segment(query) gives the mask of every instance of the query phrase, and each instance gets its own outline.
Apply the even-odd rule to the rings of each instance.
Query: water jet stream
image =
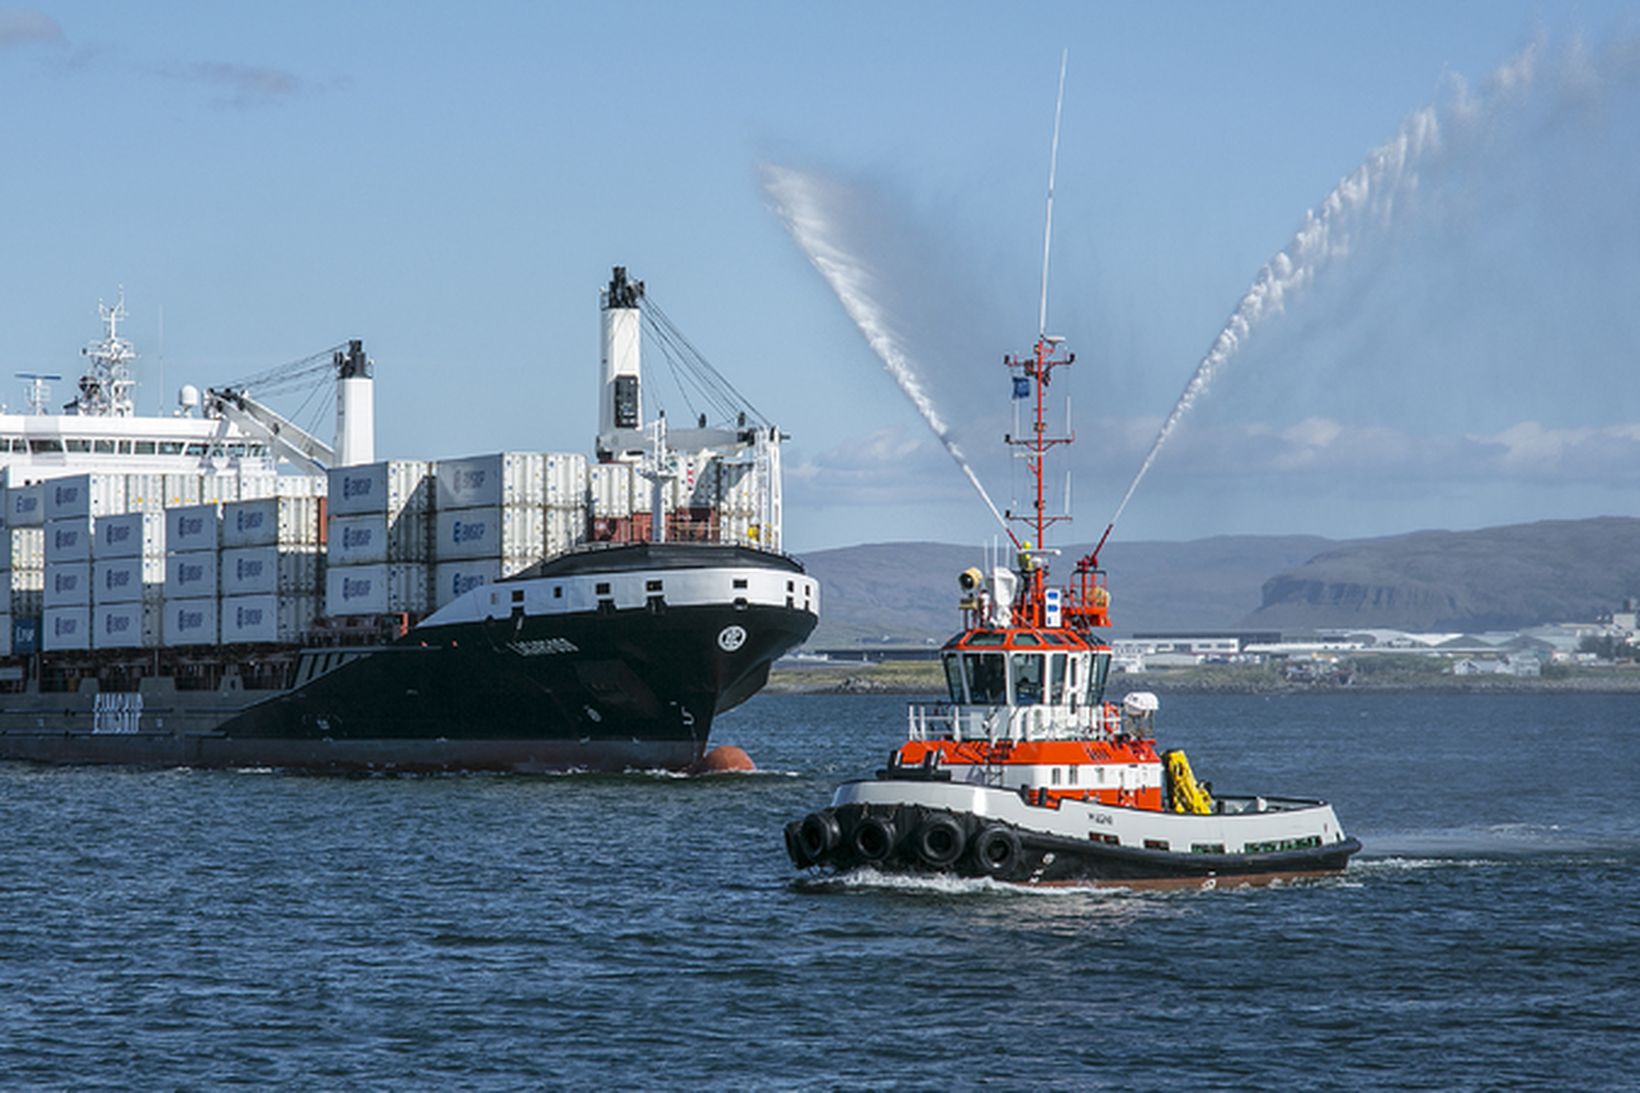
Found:
[[[1351,254],[1352,233],[1356,228],[1389,225],[1399,199],[1413,195],[1419,186],[1418,168],[1434,161],[1449,146],[1442,137],[1450,133],[1483,129],[1527,94],[1541,65],[1542,43],[1534,43],[1494,71],[1477,94],[1471,94],[1460,79],[1453,78],[1450,96],[1411,115],[1392,139],[1373,149],[1359,168],[1339,182],[1317,207],[1306,212],[1302,226],[1289,244],[1265,264],[1200,362],[1160,429],[1105,529],[1107,539],[1169,436],[1206,389],[1220,367],[1246,343],[1259,323],[1283,310],[1287,297],[1305,287],[1328,264]]]
[[[888,318],[869,292],[871,276],[863,262],[839,243],[824,210],[820,181],[793,168],[769,165],[763,168],[763,185],[775,205],[775,210],[801,250],[825,280],[887,370],[967,478],[1008,537],[1013,540],[1013,532],[965,458],[922,383],[912,359],[895,338]]]

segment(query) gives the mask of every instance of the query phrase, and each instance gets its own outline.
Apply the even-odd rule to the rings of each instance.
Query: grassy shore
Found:
[[[1289,681],[1278,668],[1268,665],[1215,665],[1111,676],[1113,693],[1140,690],[1177,693],[1298,693],[1310,691],[1434,691],[1456,693],[1640,693],[1640,665],[1565,668],[1553,665],[1542,677],[1492,676],[1453,676],[1442,663],[1418,657],[1364,658],[1352,665],[1347,680]],[[944,694],[945,686],[942,668],[936,661],[824,664],[774,668],[765,690],[772,693]]]

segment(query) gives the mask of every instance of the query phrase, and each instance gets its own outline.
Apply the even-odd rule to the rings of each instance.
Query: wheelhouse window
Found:
[[[63,444],[60,439],[50,438],[29,440],[29,450],[36,453],[49,452],[63,452]]]
[[[135,441],[134,454],[143,455],[151,455],[156,453],[157,445],[155,441],[149,440],[140,440]]]
[[[1090,704],[1102,704],[1112,655],[1109,651],[1101,651],[1093,654],[1093,663],[1089,678],[1088,700]]]
[[[182,453],[183,445],[181,441],[161,441],[159,444],[159,454],[173,455]]]
[[[955,704],[961,704],[965,702],[963,687],[962,669],[957,655],[953,654],[942,658],[951,702]]]
[[[107,439],[98,439],[93,442],[93,449],[95,453],[102,454],[115,454],[115,441]]]
[[[1031,705],[1040,704],[1043,700],[1043,655],[1016,653],[1011,656],[1015,702],[1020,705]]]
[[[1048,703],[1052,705],[1062,705],[1065,700],[1066,664],[1067,656],[1062,653],[1054,653],[1049,658],[1049,680]]]
[[[1003,705],[1007,703],[1007,691],[1006,664],[1003,653],[984,653],[980,654],[966,654],[963,658],[964,672],[971,703],[981,705]]]
[[[76,452],[85,453],[90,451],[90,441],[85,439],[70,439],[65,442],[68,452]]]

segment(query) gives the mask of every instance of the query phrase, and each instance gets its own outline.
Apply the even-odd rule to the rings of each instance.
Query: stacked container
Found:
[[[38,526],[0,527],[0,589],[1,603],[9,617],[38,619],[42,609],[45,584],[44,529]],[[10,631],[8,625],[0,629]]]
[[[218,577],[221,596],[219,639],[224,644],[289,642],[297,640],[312,627],[319,612],[321,534],[325,502],[310,485],[303,496],[273,496],[223,505]]]
[[[161,641],[160,610],[165,574],[166,521],[163,512],[137,510],[123,515],[98,517],[93,522],[91,615],[93,648],[133,648],[157,646]]]
[[[427,461],[396,460],[333,469],[329,474],[328,493],[329,516],[325,586],[326,614],[344,616],[426,611],[428,607],[428,541],[432,530],[433,490]]]
[[[219,602],[218,555],[220,540],[221,508],[208,503],[167,510],[165,514],[165,539],[168,553],[165,560],[163,619],[161,629],[163,644],[170,646],[204,645],[217,643]]]
[[[45,580],[41,643],[45,651],[78,651],[91,649],[92,621],[92,587],[91,554],[95,518],[122,514],[126,507],[126,475],[84,474],[45,481],[41,486],[43,495]]]
[[[585,457],[577,454],[508,452],[436,463],[435,582],[434,607],[440,607],[473,587],[518,573],[578,544],[584,539],[587,468]]]

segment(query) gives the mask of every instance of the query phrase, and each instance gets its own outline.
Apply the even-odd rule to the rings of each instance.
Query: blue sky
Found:
[[[1182,386],[1263,263],[1287,244],[1308,210],[1419,108],[1487,75],[1536,41],[1550,58],[1623,48],[1640,30],[1632,4],[1483,3],[1358,5],[572,4],[0,4],[0,371],[65,370],[96,329],[95,302],[125,286],[146,410],[168,401],[178,382],[218,383],[360,336],[378,362],[379,454],[440,457],[505,447],[588,450],[595,424],[596,292],[612,264],[626,264],[722,372],[788,432],[787,544],[799,550],[885,539],[982,540],[988,517],[771,209],[759,170],[774,163],[821,177],[848,194],[862,259],[879,271],[918,369],[992,490],[1007,501],[1011,473],[995,442],[1008,406],[997,360],[1034,337],[1043,193],[1059,49],[1069,49],[1049,323],[1074,346],[1076,538],[1096,536]],[[1619,57],[1576,95],[1543,93],[1431,171],[1410,210],[1372,234],[1258,334],[1174,435],[1123,519],[1124,538],[1182,538],[1253,530],[1359,536],[1640,509],[1640,256],[1637,68]]]

